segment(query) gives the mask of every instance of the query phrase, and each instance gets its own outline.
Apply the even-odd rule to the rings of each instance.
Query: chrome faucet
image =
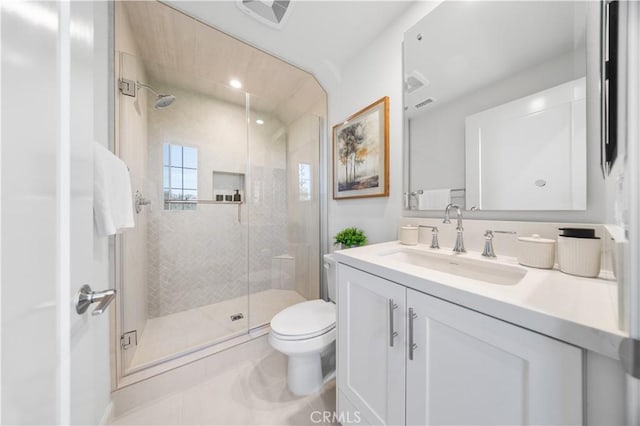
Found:
[[[453,250],[456,253],[466,253],[464,246],[463,237],[462,216],[462,212],[459,205],[451,203],[446,206],[445,213],[445,217],[443,223],[447,224],[451,224],[450,217],[450,209],[453,208],[456,210],[457,218],[457,223],[456,230],[457,232],[456,239]]]
[[[493,258],[497,257],[496,256],[493,246],[493,239],[495,233],[510,234],[516,234],[516,232],[510,231],[502,231],[486,230],[484,235],[485,241],[484,250],[483,248],[482,256]]]
[[[440,249],[439,244],[438,237],[438,233],[439,231],[437,227],[424,225],[418,225],[418,227],[429,228],[432,230],[432,241],[430,247],[430,248],[435,249]]]

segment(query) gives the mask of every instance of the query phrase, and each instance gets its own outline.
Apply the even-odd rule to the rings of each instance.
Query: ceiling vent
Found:
[[[415,105],[416,110],[417,109],[423,107],[432,103],[435,102],[435,99],[430,97],[419,103]]]
[[[409,74],[405,76],[405,85],[406,91],[410,94],[421,88],[429,85],[429,80],[423,76],[419,71],[415,70]]]
[[[241,10],[262,23],[277,29],[281,29],[284,25],[291,9],[291,0],[238,0],[238,6]]]

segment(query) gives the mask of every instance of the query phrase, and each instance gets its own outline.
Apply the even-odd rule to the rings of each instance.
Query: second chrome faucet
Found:
[[[447,224],[451,224],[450,217],[450,210],[455,209],[457,217],[456,238],[453,250],[456,253],[466,253],[464,245],[463,237],[462,212],[460,206],[456,204],[451,203],[446,206],[445,215],[443,223]]]
[[[432,241],[430,247],[430,248],[435,249],[440,249],[438,237],[438,233],[439,231],[437,227],[424,225],[418,225],[418,227],[428,228],[432,230]]]

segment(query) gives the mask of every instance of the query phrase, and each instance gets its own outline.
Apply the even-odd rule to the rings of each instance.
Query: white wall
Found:
[[[370,243],[396,239],[396,226],[401,215],[402,199],[402,182],[403,178],[402,165],[403,128],[402,123],[402,44],[404,33],[440,2],[419,2],[413,6],[348,63],[343,69],[341,82],[332,87],[326,87],[329,100],[329,134],[328,143],[331,144],[331,126],[340,123],[352,114],[384,96],[390,96],[390,130],[389,163],[390,197],[346,200],[329,200],[328,206],[329,216],[328,231],[331,245],[335,234],[345,227],[355,226],[364,230]],[[331,149],[329,149],[327,159],[331,174]],[[331,177],[326,187],[331,188]]]

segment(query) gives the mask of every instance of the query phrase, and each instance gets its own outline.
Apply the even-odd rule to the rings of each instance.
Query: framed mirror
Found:
[[[596,32],[595,41],[599,38],[599,6],[598,2],[560,1],[556,2],[512,1],[481,2],[445,1],[405,33],[403,49],[405,149],[405,210],[442,210],[451,201],[469,210],[510,211],[587,211],[589,144],[600,142],[599,128],[592,137],[588,116],[599,120],[600,111],[592,111],[590,96],[599,93],[599,43],[590,43],[589,32]]]

